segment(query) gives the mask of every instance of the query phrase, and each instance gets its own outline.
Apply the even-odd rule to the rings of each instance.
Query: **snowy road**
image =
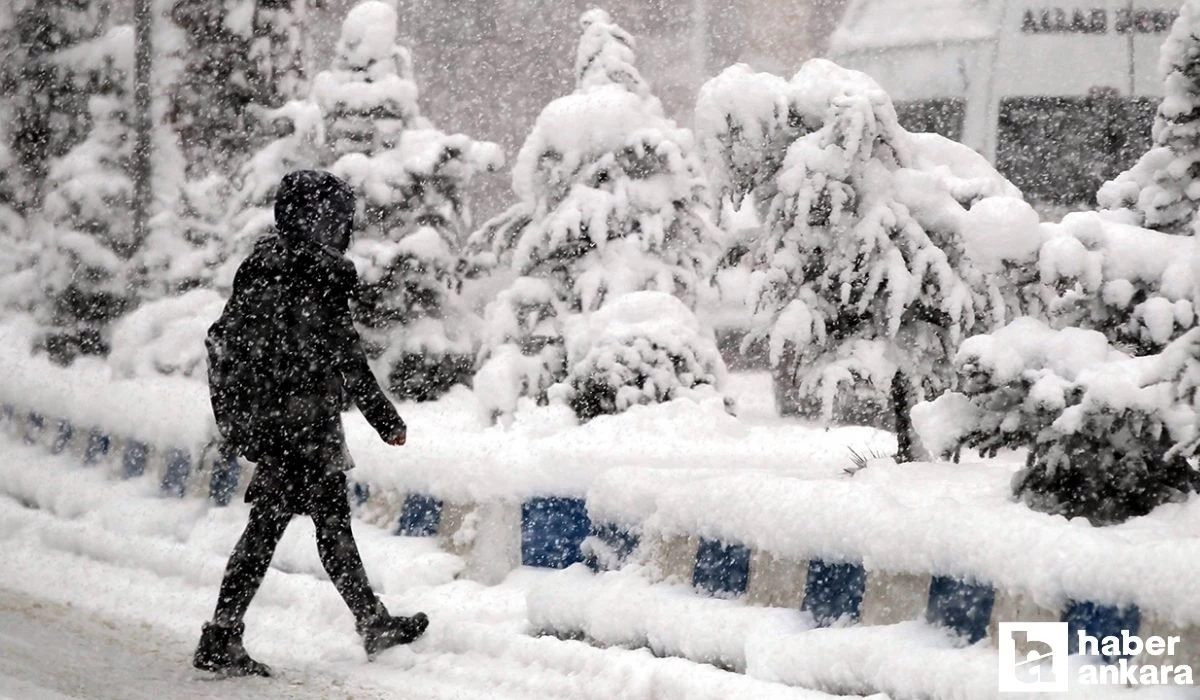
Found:
[[[173,698],[184,700],[217,697],[233,700],[268,697],[292,698],[298,700],[312,698],[353,697],[365,700],[387,696],[381,689],[357,685],[341,677],[320,673],[286,673],[282,680],[241,679],[217,682],[189,669],[190,645],[165,635],[151,626],[122,624],[92,614],[75,607],[0,588],[0,697],[25,700]]]
[[[347,612],[319,567],[309,522],[296,520],[289,529],[247,621],[247,648],[280,671],[280,678],[215,681],[191,669],[187,661],[200,626],[209,613],[227,553],[245,520],[244,507],[208,508],[202,501],[161,499],[148,481],[115,482],[100,472],[3,437],[0,448],[0,697],[24,700],[178,698],[486,698],[827,698],[832,696],[765,682],[679,659],[659,659],[644,650],[599,649],[581,643],[529,636],[524,593],[541,572],[523,569],[498,586],[486,587],[454,577],[463,563],[423,539],[401,538],[356,522],[366,565],[389,607],[398,612],[426,609],[434,622],[424,640],[367,664]]]

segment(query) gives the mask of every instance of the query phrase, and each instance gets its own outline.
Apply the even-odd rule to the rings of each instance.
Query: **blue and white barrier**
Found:
[[[1066,621],[1072,633],[1170,635],[1185,640],[1174,663],[1200,665],[1200,591],[1177,571],[1159,581],[1154,556],[1133,556],[1121,529],[1069,525],[988,494],[997,512],[976,512],[977,485],[947,477],[916,497],[900,477],[869,469],[850,480],[788,478],[775,468],[758,473],[746,470],[613,468],[593,480],[539,489],[533,479],[508,493],[474,496],[470,489],[380,480],[379,465],[352,473],[348,496],[359,516],[403,536],[435,538],[443,548],[464,558],[463,576],[485,583],[496,583],[521,566],[599,573],[638,566],[654,579],[692,590],[697,600],[736,600],[757,611],[794,611],[816,627],[881,627],[916,621],[946,629],[966,643],[995,642],[1001,622]],[[120,478],[152,478],[165,498],[202,497],[221,507],[243,495],[252,465],[220,457],[204,408],[173,421],[148,413],[134,420],[125,409],[68,405],[61,400],[29,405],[10,387],[0,387],[0,423],[11,436]],[[688,645],[656,628],[654,619],[629,634],[582,615],[554,632],[620,643],[640,642],[666,653],[690,654]],[[1200,548],[1195,538],[1167,537],[1172,560],[1197,561]],[[736,669],[745,664],[732,646],[705,660]],[[373,460],[406,458],[406,453],[366,451]],[[905,465],[905,470],[938,469],[937,465]],[[203,399],[189,387],[186,404]],[[1069,553],[1069,562],[1044,554]],[[1005,533],[994,541],[980,533]]]
[[[619,469],[602,476],[588,494],[588,510],[595,523],[584,547],[598,581],[588,585],[575,574],[547,582],[530,597],[530,614],[543,632],[605,644],[646,645],[659,654],[675,654],[736,669],[745,666],[756,645],[750,632],[743,635],[741,653],[694,641],[690,653],[676,628],[690,612],[677,596],[685,585],[699,598],[727,599],[733,607],[697,613],[729,638],[738,636],[726,622],[762,607],[794,610],[810,629],[823,627],[884,628],[922,623],[958,638],[961,645],[997,645],[1000,625],[1006,622],[1065,622],[1073,655],[1081,632],[1095,639],[1128,635],[1179,639],[1174,654],[1165,657],[1143,652],[1130,663],[1200,667],[1200,601],[1188,573],[1194,541],[1171,530],[1152,532],[1141,522],[1122,528],[1099,528],[1034,513],[999,497],[996,513],[966,517],[973,505],[952,493],[934,497],[939,514],[895,507],[906,495],[885,492],[876,504],[872,485],[859,481],[821,483],[768,475],[752,489],[735,477]],[[637,578],[665,585],[661,598],[641,594],[641,610],[674,604],[673,615],[643,622],[626,613],[627,631],[614,634],[613,623],[597,613],[599,607],[619,608]],[[881,511],[890,508],[906,521],[934,520],[928,527],[911,527],[907,533]],[[1028,551],[1028,557],[1004,557],[1005,549]],[[1133,547],[1136,536],[1145,536],[1147,553]],[[963,525],[958,529],[936,521],[941,517]],[[1100,662],[1113,664],[1119,659],[1101,654]],[[692,626],[691,634],[703,636],[703,626]],[[1017,654],[1031,652],[1018,639]],[[588,588],[577,596],[567,589]],[[866,502],[850,506],[855,495]]]

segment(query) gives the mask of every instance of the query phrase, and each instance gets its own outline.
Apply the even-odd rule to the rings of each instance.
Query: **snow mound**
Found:
[[[174,297],[168,297],[144,304],[115,323],[112,332],[112,348],[108,361],[117,376],[125,378],[152,376],[157,374],[190,377],[203,380],[207,370],[204,341],[209,326],[217,320],[223,310],[225,301],[216,291],[199,289]]]

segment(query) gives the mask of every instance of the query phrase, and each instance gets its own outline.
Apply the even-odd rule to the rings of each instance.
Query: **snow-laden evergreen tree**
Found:
[[[284,175],[294,170],[322,166],[324,157],[322,115],[320,110],[313,102],[292,100],[278,109],[259,113],[270,131],[276,133],[276,138],[252,155],[238,173],[228,217],[222,216],[221,202],[216,199],[227,189],[223,181],[215,181],[197,192],[195,214],[187,220],[199,240],[212,241],[212,248],[207,243],[196,251],[213,262],[212,283],[220,292],[229,293],[237,267],[250,252],[259,237],[272,231],[274,226],[274,201],[278,186]],[[220,238],[211,237],[216,232]]]
[[[498,169],[504,159],[497,145],[439,131],[420,113],[410,51],[397,43],[398,20],[395,10],[384,2],[370,0],[351,9],[343,24],[332,67],[315,77],[311,96],[323,116],[325,150],[333,159],[329,170],[349,181],[359,195],[361,215],[349,255],[355,262],[363,282],[356,307],[357,320],[365,326],[364,338],[369,351],[388,378],[388,385],[396,397],[417,400],[435,399],[457,382],[468,381],[476,339],[474,316],[460,298],[464,273],[460,255],[472,220],[466,191],[477,174]]]
[[[1131,223],[1160,231],[1190,235],[1195,232],[1197,204],[1200,200],[1200,1],[1186,0],[1161,50],[1160,70],[1164,75],[1164,97],[1159,106],[1152,132],[1153,147],[1131,168],[1103,186],[1096,197],[1103,208],[1126,211]]]
[[[463,276],[461,251],[471,219],[467,190],[477,173],[498,169],[504,158],[496,145],[437,130],[421,114],[408,50],[397,44],[398,17],[388,4],[372,0],[353,7],[343,23],[332,67],[316,75],[308,99],[291,101],[279,109],[258,113],[277,137],[252,156],[238,174],[231,223],[234,234],[225,246],[215,281],[218,289],[228,288],[237,266],[259,236],[272,230],[274,190],[283,174],[297,168],[324,168],[348,180],[360,198],[355,237],[348,255],[358,267],[362,283],[355,306],[357,320],[365,326],[364,341],[397,397],[421,400],[436,398],[455,383],[469,378],[475,343],[475,318],[460,298]]]
[[[757,333],[769,337],[771,362],[778,368],[777,385],[795,392],[791,399],[831,420],[838,414],[892,409],[903,460],[914,457],[907,413],[916,392],[941,390],[953,378],[948,361],[963,336],[1001,324],[1015,295],[1008,287],[1012,282],[968,251],[968,247],[1004,246],[1004,239],[973,240],[967,210],[988,197],[1018,193],[977,156],[937,136],[909,134],[899,126],[890,98],[869,77],[822,60],[807,62],[793,80],[802,121],[815,127],[787,148],[763,239],[753,252],[756,267],[751,292],[756,301]],[[1017,236],[1002,257],[1031,256],[1041,238],[1028,242]]]
[[[788,81],[774,74],[755,72],[743,63],[725,69],[701,87],[695,109],[696,131],[714,192],[725,213],[741,210],[748,205],[763,219],[775,194],[776,178],[788,148],[795,139],[811,130],[805,127],[801,115],[791,102],[794,91]],[[722,214],[721,226],[732,235],[733,217]],[[735,241],[744,246],[747,242]]]
[[[231,178],[257,144],[267,137],[259,128],[261,120],[255,112],[277,108],[305,91],[302,36],[303,4],[300,0],[175,0],[169,16],[185,37],[185,67],[174,87],[169,117],[179,135],[189,169],[189,179],[200,180],[216,172]]]
[[[376,347],[394,396],[420,401],[436,399],[456,383],[469,383],[477,332],[475,317],[461,297],[464,274],[462,251],[471,218],[465,191],[477,173],[496,170],[504,160],[497,146],[459,134],[448,135],[435,129],[404,130],[397,146],[368,157],[357,153],[342,157],[332,171],[345,176],[364,196],[368,223],[348,253],[358,266],[363,284],[357,304],[357,319],[367,327],[363,338]]]
[[[44,208],[50,229],[36,266],[44,300],[38,311],[46,334],[44,343],[52,358],[65,364],[79,354],[104,354],[108,347],[105,333],[109,324],[128,308],[131,292],[129,261],[140,243],[134,238],[131,213],[133,190],[130,168],[132,146],[128,94],[94,95],[88,103],[92,127],[86,139],[50,165],[48,192]]]
[[[394,8],[380,0],[368,0],[353,7],[343,22],[331,69],[320,72],[314,79],[312,96],[324,115],[327,143],[335,158],[353,153],[372,154],[398,146],[401,133],[406,129],[429,128],[429,121],[421,117],[418,102],[418,88],[413,78],[411,53],[397,42],[398,18]]]
[[[536,400],[560,399],[569,403],[581,418],[622,410],[633,404],[667,400],[707,381],[708,374],[695,372],[682,357],[710,357],[711,331],[675,335],[667,320],[651,334],[651,323],[640,327],[646,334],[617,341],[605,336],[605,359],[597,360],[599,348],[582,339],[595,337],[587,323],[570,317],[597,312],[627,294],[651,290],[678,297],[686,310],[692,307],[719,254],[719,234],[711,222],[709,193],[691,133],[668,119],[636,67],[632,38],[599,9],[581,16],[582,35],[575,65],[575,93],[553,101],[542,111],[513,168],[513,189],[520,202],[475,233],[472,246],[488,262],[509,267],[518,276],[543,280],[538,292],[552,291],[560,338],[546,340],[561,345],[561,355],[541,347],[535,354],[546,363],[536,372],[527,367],[531,352],[512,340],[483,347],[478,383],[491,376],[522,377],[509,383]],[[511,314],[489,309],[489,321],[511,328],[525,327]],[[661,375],[658,351],[680,358],[675,372]],[[501,413],[517,399],[493,397],[492,409]],[[532,301],[529,282],[521,281],[519,299]],[[511,308],[521,306],[509,300],[496,303]],[[491,342],[508,335],[488,332]]]
[[[102,47],[96,45],[109,27],[110,3],[106,0],[15,0],[9,11],[10,24],[5,30],[3,60],[0,64],[0,91],[12,100],[11,125],[8,131],[14,162],[13,174],[16,190],[15,202],[22,211],[35,211],[41,204],[50,161],[63,155],[84,138],[88,128],[88,95],[107,90],[114,74],[92,58],[103,55]]]

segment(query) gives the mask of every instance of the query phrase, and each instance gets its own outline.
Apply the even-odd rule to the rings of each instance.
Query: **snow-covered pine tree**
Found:
[[[947,361],[964,335],[1003,322],[1012,293],[1007,279],[966,253],[972,242],[967,209],[989,196],[1019,194],[976,155],[935,135],[911,135],[899,126],[890,98],[868,77],[819,59],[807,62],[792,81],[803,122],[817,127],[790,145],[777,179],[778,192],[770,206],[764,238],[752,253],[756,264],[751,293],[757,300],[757,334],[769,336],[771,362],[777,367],[777,387],[789,390],[802,409],[859,421],[879,418],[860,414],[891,408],[903,461],[915,457],[908,415],[914,393],[944,387],[953,376]],[[1001,257],[1029,256],[1041,241],[1017,236]],[[1003,239],[992,238],[989,246],[1003,246]]]
[[[398,146],[401,133],[406,129],[430,127],[429,122],[421,117],[417,102],[419,89],[413,79],[411,53],[397,42],[398,18],[395,9],[380,0],[368,0],[353,7],[344,19],[331,68],[318,74],[313,81],[312,96],[324,115],[327,144],[335,159],[353,153],[369,155]]]
[[[492,263],[511,267],[522,279],[517,299],[545,304],[544,293],[553,293],[554,323],[538,326],[564,335],[537,343],[533,353],[509,332],[487,332],[490,344],[483,347],[478,378],[496,376],[523,377],[506,385],[540,401],[557,397],[569,403],[581,419],[624,410],[634,404],[670,400],[692,388],[716,383],[724,368],[713,364],[697,372],[688,358],[714,358],[712,330],[692,328],[691,310],[699,288],[709,276],[719,252],[719,234],[711,222],[709,193],[690,132],[668,119],[634,64],[633,39],[600,9],[582,15],[574,93],[553,101],[542,111],[513,168],[513,189],[520,202],[473,235],[472,248]],[[625,300],[609,313],[629,334],[600,338],[584,317],[630,294],[648,290],[666,293],[682,301],[661,324],[641,323],[637,303]],[[489,310],[488,321],[522,329],[513,313]],[[494,397],[491,406],[499,414],[516,405],[516,397]],[[542,280],[535,295],[523,293],[533,287],[527,278]],[[637,297],[661,310],[667,307],[649,296]],[[543,364],[536,372],[528,366],[534,357]],[[547,343],[561,345],[559,352],[546,351]],[[496,305],[515,306],[511,301],[497,300]]]
[[[742,209],[748,204],[763,220],[775,193],[776,178],[788,148],[795,139],[808,131],[799,112],[790,102],[794,91],[787,80],[773,74],[755,72],[746,64],[737,64],[727,68],[701,86],[695,109],[696,131],[716,199],[722,203],[721,227],[736,239],[735,221],[728,214]],[[744,248],[749,242],[736,240],[732,244]]]
[[[308,92],[308,77],[306,73],[303,28],[307,18],[308,0],[255,0],[253,17],[250,29],[249,55],[250,67],[247,78],[254,104],[267,108],[277,107],[290,100],[299,98]]]
[[[6,54],[0,66],[0,89],[13,103],[11,127],[8,131],[15,165],[16,204],[23,211],[33,211],[41,205],[49,161],[63,155],[84,138],[88,128],[88,95],[105,90],[103,83],[112,78],[103,72],[104,66],[85,59],[94,52],[92,44],[108,30],[110,3],[106,0],[17,0],[10,10],[11,23],[5,31]]]
[[[293,100],[279,108],[257,113],[276,138],[252,155],[239,171],[227,217],[222,215],[220,195],[228,189],[222,180],[199,183],[194,192],[188,192],[186,201],[196,203],[195,214],[187,220],[196,240],[203,243],[196,253],[210,259],[212,285],[225,294],[231,289],[237,267],[251,250],[256,240],[274,228],[274,200],[280,180],[291,170],[318,167],[324,163],[322,113],[314,102]]]
[[[1101,187],[1096,198],[1103,208],[1127,212],[1130,223],[1165,232],[1190,235],[1195,233],[1197,204],[1200,200],[1200,0],[1186,0],[1161,50],[1160,70],[1164,75],[1164,95],[1152,130],[1153,146],[1133,167]]]
[[[185,66],[174,86],[169,117],[179,135],[189,169],[189,179],[201,180],[215,173],[232,178],[253,149],[271,136],[261,130],[261,118],[255,111],[274,109],[305,92],[305,83],[301,29],[305,6],[303,0],[175,0],[169,16],[182,33],[187,47],[183,52]]]
[[[307,100],[289,102],[279,109],[258,112],[277,137],[251,157],[238,174],[231,224],[235,234],[225,247],[215,281],[219,290],[228,287],[238,264],[258,237],[273,227],[272,201],[281,175],[296,168],[326,168],[350,182],[360,196],[357,232],[349,256],[356,262],[363,282],[355,308],[369,351],[388,376],[391,388],[398,397],[422,400],[435,398],[469,374],[474,345],[471,314],[458,299],[462,284],[461,247],[471,220],[466,188],[477,173],[498,168],[504,158],[496,145],[438,131],[420,113],[408,50],[396,43],[398,18],[388,4],[370,0],[353,7],[344,21],[332,67],[316,76]]]
[[[37,268],[44,300],[39,319],[46,331],[45,346],[53,359],[66,364],[79,354],[104,354],[107,350],[106,327],[129,306],[131,295],[129,260],[141,244],[133,236],[131,211],[133,191],[130,164],[133,137],[129,119],[129,90],[116,90],[108,94],[94,95],[88,103],[92,127],[84,141],[51,164],[44,213],[50,225],[46,245],[40,252]],[[133,36],[129,27],[121,27],[131,49]]]
[[[249,30],[250,18],[243,15],[253,12],[253,3],[243,0],[231,4],[220,0],[176,0],[171,10],[171,19],[183,33],[187,46],[184,70],[172,92],[169,120],[178,133],[188,167],[188,177],[199,179],[211,173],[231,174],[249,149],[250,124],[247,109],[254,97],[248,81]]]
[[[357,319],[365,326],[364,341],[388,378],[389,389],[400,399],[427,400],[438,398],[454,384],[469,379],[475,341],[473,315],[460,299],[463,276],[461,252],[471,220],[466,190],[477,173],[498,169],[504,159],[498,146],[461,135],[442,133],[421,115],[409,51],[397,43],[398,20],[395,10],[384,2],[369,0],[354,7],[344,20],[332,68],[315,76],[312,97],[323,115],[325,150],[335,159],[329,169],[349,181],[359,194],[361,211],[356,238],[349,252],[363,280],[356,309]]]
[[[465,191],[477,173],[496,170],[504,160],[496,144],[475,141],[463,134],[448,135],[435,129],[404,130],[397,146],[368,157],[356,153],[342,157],[332,170],[347,177],[365,197],[366,208],[374,214],[360,237],[352,245],[350,254],[363,276],[357,307],[359,321],[368,328],[363,337],[378,349],[380,364],[386,369],[390,391],[399,398],[421,401],[437,399],[456,383],[469,383],[476,340],[475,317],[461,297],[464,274],[462,251],[470,218]]]

